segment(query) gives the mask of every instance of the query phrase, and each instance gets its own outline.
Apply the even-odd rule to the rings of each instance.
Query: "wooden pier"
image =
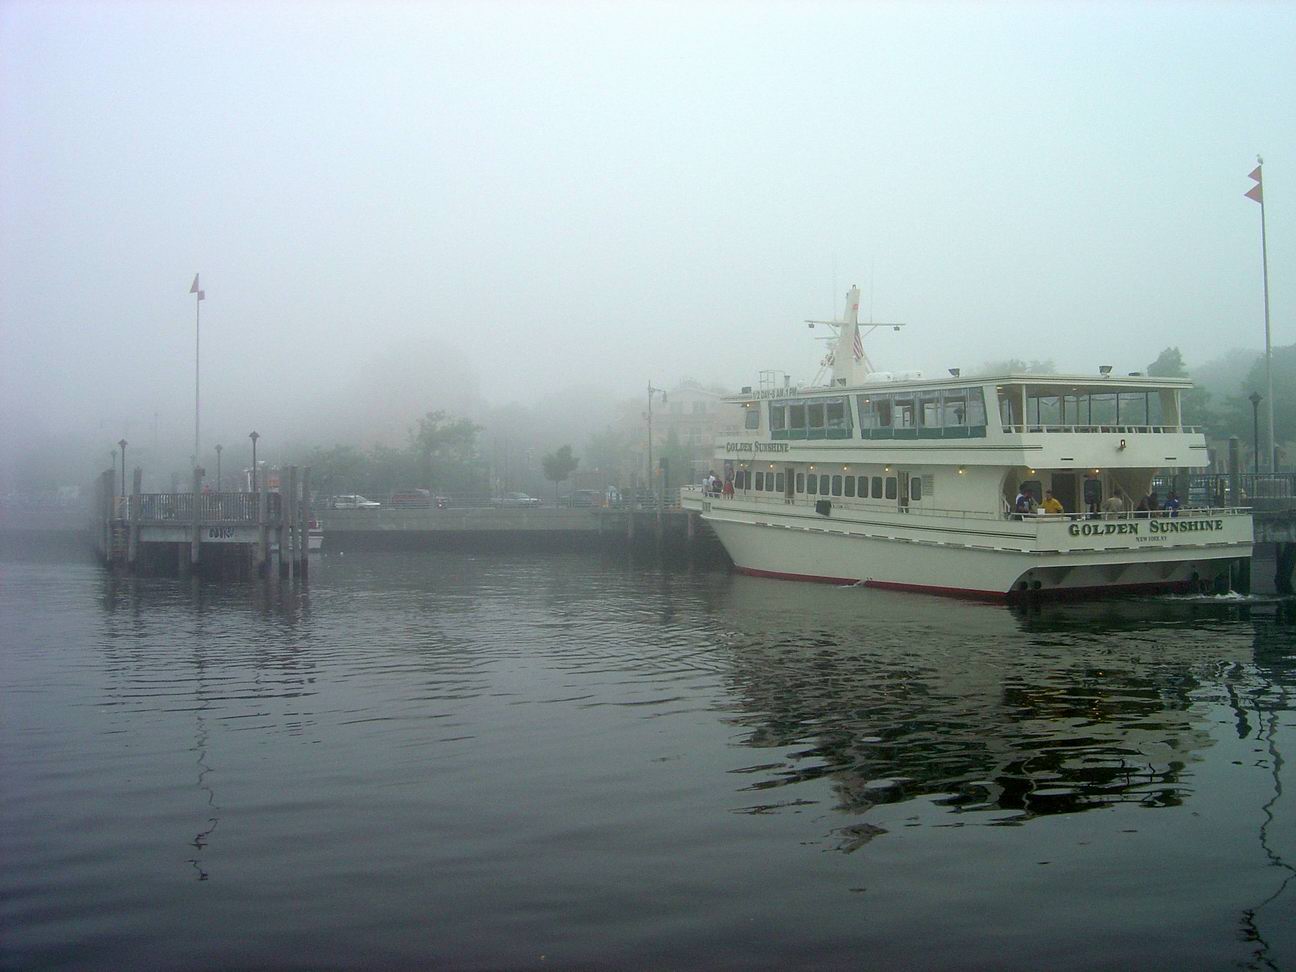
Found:
[[[185,575],[193,572],[266,575],[275,560],[281,577],[305,576],[308,571],[308,525],[310,521],[310,467],[288,466],[280,493],[268,491],[262,481],[257,492],[205,492],[202,487],[203,470],[195,469],[189,493],[141,493],[142,470],[135,468],[131,493],[122,496],[112,470],[105,471],[95,481],[92,526],[94,550],[105,564],[130,571]]]

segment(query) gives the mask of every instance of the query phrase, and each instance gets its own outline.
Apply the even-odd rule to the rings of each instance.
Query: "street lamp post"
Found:
[[[127,440],[123,439],[118,442],[121,452],[121,482],[122,486],[121,491],[121,495],[126,496],[126,465],[125,456],[127,444]]]
[[[195,434],[193,458],[193,466],[197,467],[200,455],[199,432],[199,408],[200,398],[199,394],[200,360],[200,306],[205,297],[205,293],[199,286],[199,274],[196,273],[189,292],[196,296],[195,307]]]
[[[647,388],[648,397],[647,426],[648,437],[647,442],[647,480],[651,496],[655,497],[655,481],[653,473],[652,456],[652,408],[655,395],[660,395],[662,403],[666,404],[667,396],[666,390],[654,387],[650,382]]]
[[[1254,472],[1258,474],[1259,468],[1258,423],[1258,406],[1263,397],[1257,392],[1251,392],[1249,399],[1253,407],[1253,443],[1254,465]]]
[[[252,443],[252,475],[251,486],[254,493],[257,491],[257,464],[256,453],[257,441],[260,436],[256,431],[252,431],[249,435]]]
[[[215,445],[215,450],[217,457],[217,481],[216,488],[217,492],[220,492],[222,487],[221,482],[221,455],[223,447],[220,443]]]

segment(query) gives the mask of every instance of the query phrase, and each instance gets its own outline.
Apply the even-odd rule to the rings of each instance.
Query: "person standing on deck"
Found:
[[[1043,513],[1050,515],[1059,515],[1065,512],[1063,506],[1050,490],[1045,490],[1045,500],[1042,506]]]

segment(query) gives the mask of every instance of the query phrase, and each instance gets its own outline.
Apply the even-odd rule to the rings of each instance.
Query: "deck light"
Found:
[[[958,475],[964,475],[966,471],[965,467],[959,466],[957,470]]]
[[[960,376],[961,369],[956,367],[954,368],[949,368],[948,371],[951,376],[956,378]]]
[[[1113,369],[1113,366],[1109,365],[1099,365],[1099,373],[1104,376],[1109,376]]]
[[[1127,443],[1125,438],[1121,438],[1119,442],[1119,449],[1122,450],[1126,449]]]

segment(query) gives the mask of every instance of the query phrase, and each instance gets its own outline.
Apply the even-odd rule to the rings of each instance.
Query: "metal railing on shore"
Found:
[[[1163,475],[1154,478],[1152,488],[1164,499],[1172,489],[1181,488],[1186,480],[1186,494],[1180,497],[1182,501],[1196,505],[1207,503],[1223,507],[1231,499],[1235,505],[1246,505],[1250,500],[1265,499],[1296,499],[1296,473],[1241,473],[1237,475],[1239,495],[1231,498],[1231,476],[1227,474],[1207,473],[1197,473],[1176,477]],[[1176,487],[1176,478],[1181,481],[1180,487]]]

